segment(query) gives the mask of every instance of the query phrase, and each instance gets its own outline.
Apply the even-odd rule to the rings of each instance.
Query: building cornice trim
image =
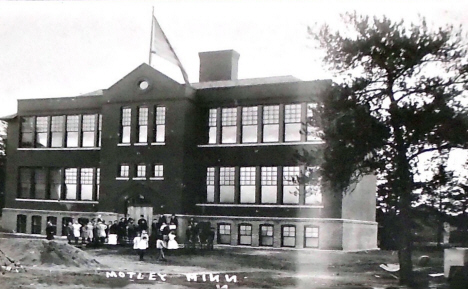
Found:
[[[322,205],[293,205],[271,204],[224,204],[226,203],[220,204],[203,203],[199,203],[195,205],[197,206],[204,207],[239,207],[260,208],[304,208],[321,209],[325,207]]]
[[[225,147],[254,147],[275,146],[281,146],[308,145],[317,145],[324,144],[324,142],[322,141],[310,141],[306,142],[295,142],[275,143],[252,143],[232,144],[214,144],[198,145],[199,148],[206,148]]]

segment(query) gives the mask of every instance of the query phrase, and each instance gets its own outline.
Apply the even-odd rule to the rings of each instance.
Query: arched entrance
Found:
[[[142,214],[147,221],[150,225],[153,221],[153,208],[154,204],[153,197],[157,194],[153,189],[145,185],[139,183],[131,184],[122,191],[121,195],[121,199],[124,205],[125,210],[126,218],[132,218],[137,222],[141,217]],[[151,226],[149,226],[149,230],[151,230]]]

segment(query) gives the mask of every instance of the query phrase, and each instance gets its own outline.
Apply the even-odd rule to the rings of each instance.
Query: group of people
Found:
[[[138,228],[140,229],[133,240],[133,248],[137,251],[141,261],[143,260],[146,250],[151,246],[156,247],[158,251],[157,257],[158,261],[166,261],[165,254],[165,249],[173,251],[178,250],[179,246],[176,240],[176,232],[178,224],[177,217],[173,214],[168,221],[164,215],[160,215],[160,217],[151,224],[151,237],[149,237],[147,231],[148,227],[147,223],[143,222],[144,217],[138,221]]]
[[[73,222],[69,222],[66,228],[66,232],[68,243],[73,243],[77,244],[81,240],[81,244],[103,244],[107,242],[111,234],[116,234],[116,222],[109,221],[107,226],[104,221],[99,218],[97,219],[94,218],[89,221],[84,223],[84,224],[79,222],[78,219],[73,220]]]

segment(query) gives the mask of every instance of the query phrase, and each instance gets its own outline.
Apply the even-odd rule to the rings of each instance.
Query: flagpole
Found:
[[[149,54],[149,64],[151,67],[152,53],[153,38],[154,20],[154,5],[152,8],[152,13],[151,20],[152,18],[151,31],[150,41]]]

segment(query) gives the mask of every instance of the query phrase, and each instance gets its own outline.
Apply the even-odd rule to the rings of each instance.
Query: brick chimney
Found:
[[[238,74],[238,67],[239,53],[233,50],[224,50],[220,51],[199,52],[200,64],[200,69],[199,82],[215,81],[228,80],[237,80]]]

